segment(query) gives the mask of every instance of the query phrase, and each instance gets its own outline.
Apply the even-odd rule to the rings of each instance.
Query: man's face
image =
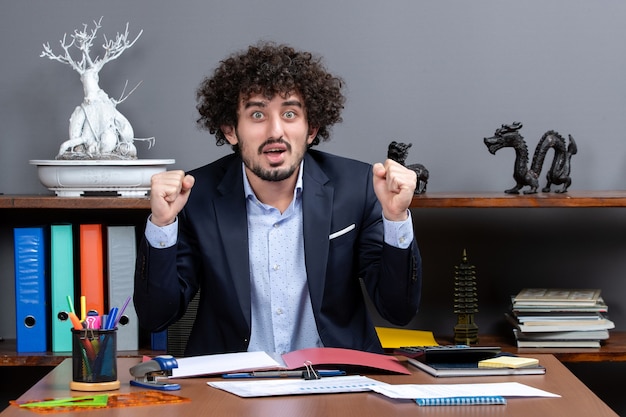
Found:
[[[308,124],[303,100],[299,94],[294,93],[284,97],[277,95],[270,100],[262,95],[254,95],[246,100],[241,100],[238,109],[238,125],[233,129],[229,127],[222,128],[228,141],[232,145],[238,144],[241,155],[248,172],[263,180],[270,181],[281,181],[291,177],[296,173],[308,146],[316,136],[317,129],[311,129]]]

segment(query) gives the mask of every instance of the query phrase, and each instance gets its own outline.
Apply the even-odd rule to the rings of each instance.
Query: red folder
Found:
[[[106,314],[104,303],[104,283],[103,244],[102,225],[98,224],[80,224],[80,294],[86,298],[86,308],[87,312],[93,310],[97,311],[99,315]]]
[[[341,348],[321,347],[323,348],[310,348],[293,351],[282,355],[281,356],[288,369],[297,369],[303,367],[309,363],[314,366],[321,365],[344,365],[363,367],[393,372],[403,374],[410,374],[409,370],[393,356]]]

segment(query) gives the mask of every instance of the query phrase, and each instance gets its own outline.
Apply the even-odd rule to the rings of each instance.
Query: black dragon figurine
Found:
[[[573,137],[569,134],[569,146],[561,135],[552,129],[544,134],[536,147],[530,167],[528,167],[529,157],[528,148],[523,137],[519,132],[523,125],[517,121],[509,125],[504,124],[496,130],[494,136],[488,138],[484,138],[484,142],[491,154],[495,154],[499,149],[507,147],[514,148],[516,156],[513,176],[516,182],[514,187],[504,191],[509,194],[519,194],[519,190],[526,186],[530,187],[524,194],[536,194],[539,186],[538,180],[547,153],[552,147],[554,151],[554,156],[552,164],[546,175],[547,183],[541,192],[549,192],[552,185],[563,185],[562,189],[555,189],[556,193],[565,193],[571,184],[570,170],[571,166],[571,157],[577,153],[577,146]]]
[[[427,184],[429,177],[429,171],[421,164],[414,164],[406,165],[406,160],[408,156],[408,150],[412,145],[410,142],[409,144],[393,141],[389,144],[387,157],[390,159],[395,161],[409,169],[413,170],[417,175],[417,185],[414,194],[421,194],[426,192]]]

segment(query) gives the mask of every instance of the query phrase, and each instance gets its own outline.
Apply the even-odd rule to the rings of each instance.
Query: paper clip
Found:
[[[304,363],[305,369],[302,374],[303,379],[308,380],[314,380],[321,379],[321,377],[317,371],[313,368],[312,363],[311,361],[307,361]]]

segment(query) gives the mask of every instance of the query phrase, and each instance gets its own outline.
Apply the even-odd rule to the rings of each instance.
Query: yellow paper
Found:
[[[538,364],[538,359],[523,357],[503,356],[487,359],[478,362],[478,368],[517,368],[531,366]]]
[[[383,327],[376,327],[377,334],[384,349],[391,349],[410,346],[437,346],[438,344],[435,339],[433,333],[430,331],[415,330]]]

